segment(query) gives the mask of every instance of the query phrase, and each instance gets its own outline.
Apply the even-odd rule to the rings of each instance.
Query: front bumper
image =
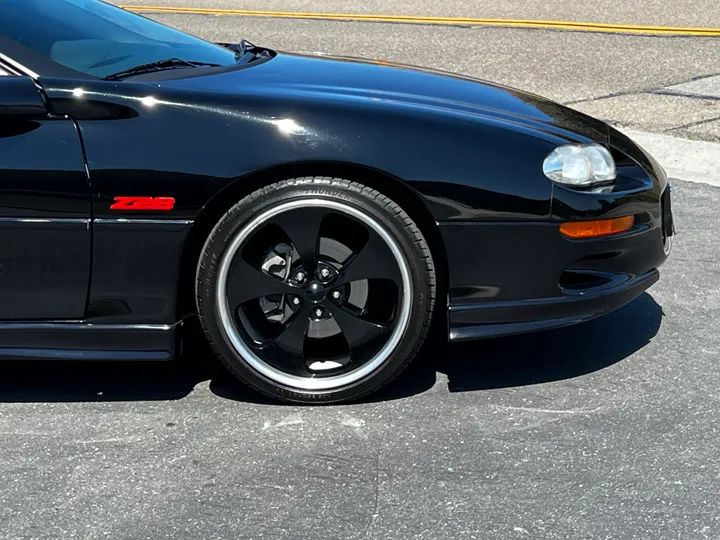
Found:
[[[659,279],[659,272],[654,269],[644,274],[630,279],[610,288],[581,295],[565,295],[551,298],[480,304],[466,304],[450,306],[449,314],[450,332],[449,336],[451,341],[462,341],[522,333],[561,327],[584,322],[616,310],[636,298]]]
[[[548,329],[583,322],[615,310],[634,299],[659,279],[658,269],[668,256],[674,232],[670,188],[661,167],[654,165],[650,174],[644,174],[628,164],[625,185],[633,188],[605,194],[576,193],[565,190],[553,200],[552,216],[546,222],[485,222],[441,223],[440,227],[448,255],[450,284],[449,295],[449,337],[453,342]],[[625,215],[635,215],[635,226],[627,232],[600,238],[576,240],[566,238],[559,232],[560,222],[573,220],[614,218]]]

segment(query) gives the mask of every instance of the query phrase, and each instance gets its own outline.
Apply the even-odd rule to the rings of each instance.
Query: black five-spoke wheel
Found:
[[[416,352],[429,327],[434,295],[434,275],[430,253],[416,225],[395,203],[366,187],[343,180],[310,178],[278,183],[244,199],[221,220],[207,242],[198,271],[198,306],[208,336],[226,365],[244,381],[273,396],[298,401],[339,401],[368,393],[396,376]]]

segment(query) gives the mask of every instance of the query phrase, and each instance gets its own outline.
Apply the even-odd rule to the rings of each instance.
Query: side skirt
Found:
[[[46,322],[0,322],[0,360],[69,360],[130,361],[164,361],[174,359],[178,347],[178,339],[180,323],[170,325],[156,324],[141,325],[123,324],[91,324],[84,322],[50,321]]]

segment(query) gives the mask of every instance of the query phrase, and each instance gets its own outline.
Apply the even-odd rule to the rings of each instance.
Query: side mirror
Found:
[[[42,118],[47,116],[48,112],[37,87],[35,83],[30,77],[24,76],[0,76],[0,117],[5,117],[12,116],[26,118]]]

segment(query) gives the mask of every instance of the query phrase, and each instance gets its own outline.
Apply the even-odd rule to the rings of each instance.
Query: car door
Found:
[[[66,117],[53,117],[49,115],[36,83],[31,77],[12,74],[0,64],[0,320],[76,320],[84,318],[88,291],[91,255],[90,205],[88,181],[80,138],[74,122]]]

